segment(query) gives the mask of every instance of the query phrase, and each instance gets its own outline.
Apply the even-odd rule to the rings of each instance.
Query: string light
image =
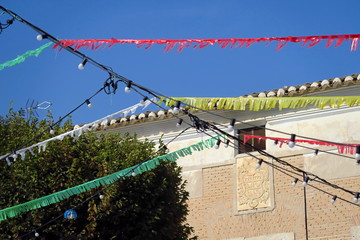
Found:
[[[42,34],[38,34],[40,35],[37,35],[36,39],[39,41],[41,41],[46,38],[47,38],[47,36]]]
[[[180,101],[176,101],[176,103],[173,109],[173,113],[176,114],[178,114],[180,110]]]
[[[184,120],[180,118],[176,125],[176,127],[180,127],[183,121]]]
[[[142,105],[146,104],[145,103],[148,99],[148,98],[146,95],[144,98],[140,100],[140,104]]]
[[[33,25],[22,18],[18,15],[12,12],[11,11],[0,6],[2,10],[3,10],[13,16],[16,16],[16,19],[34,29],[35,31],[40,32],[47,36],[51,41],[57,44],[64,49],[77,56],[80,57],[89,59],[92,64],[101,69],[109,73],[110,74],[112,74],[126,82],[131,81],[126,78],[112,71],[112,69],[97,62],[92,59],[87,57],[83,54],[77,50],[69,46],[65,47],[61,45],[60,41],[47,33],[41,29]],[[141,86],[138,84],[133,84],[136,86],[152,94],[157,94],[153,96],[162,96],[167,97],[163,95]],[[299,136],[299,137],[313,140],[317,140],[330,143],[334,143],[333,142],[316,139],[303,136]],[[287,134],[289,133],[281,132],[281,131],[263,127],[263,128],[268,130],[270,131],[274,131],[280,133]],[[248,125],[257,127],[259,127],[253,124],[241,121],[240,122],[245,124]],[[213,115],[218,115],[218,114],[201,109],[199,109],[205,112],[207,112]],[[352,145],[346,144],[342,144],[345,146],[350,146]],[[190,106],[191,105],[183,103],[186,105]],[[222,116],[220,117],[227,118],[223,116]],[[172,100],[174,99],[168,98]]]
[[[85,102],[87,104],[88,108],[92,108],[92,105],[89,99],[86,99]]]
[[[308,185],[309,178],[310,177],[306,176],[305,175],[304,180],[302,183],[302,186],[305,187]]]
[[[34,235],[36,236],[34,237],[39,237],[40,235],[36,230]]]
[[[237,137],[239,137],[241,133],[241,129],[237,129],[236,136]]]
[[[330,200],[331,204],[334,204],[337,198],[337,197],[338,196],[334,195],[331,200],[331,202]]]
[[[7,9],[0,6],[1,9],[6,12],[13,16],[15,16],[17,20],[21,22],[34,29],[35,31],[40,32],[44,34],[53,42],[57,44],[64,49],[75,55],[79,57],[79,56],[85,58],[85,55],[80,52],[77,50],[69,46],[65,47],[61,45],[60,41],[47,33],[41,29],[33,25],[25,20],[15,13]],[[92,64],[101,69],[109,73],[113,74],[117,77],[127,82],[129,80],[116,73],[112,71],[112,69],[101,64],[89,58],[90,59]],[[153,95],[156,96],[163,96],[165,95],[159,94],[149,89],[143,87],[138,84],[136,84],[136,86],[152,94],[156,93],[158,95]],[[334,143],[333,142],[320,140],[318,139],[303,136],[299,136],[299,137],[308,139],[321,141],[330,143]],[[270,131],[274,131],[279,133],[288,134],[288,133],[273,129],[262,127]],[[202,110],[202,111],[210,113],[210,114],[219,116],[218,114],[214,113],[198,108],[194,107],[194,108]],[[259,127],[253,124],[241,121],[240,122],[245,124],[248,125],[257,127]],[[343,144],[341,145],[348,146],[353,146],[348,144]],[[220,117],[227,118],[223,116],[222,116]],[[191,105],[187,104],[185,104],[189,106]],[[172,100],[174,99],[168,98]]]
[[[78,66],[79,71],[80,70],[83,70],[84,69],[87,62],[88,61],[86,57]]]
[[[354,203],[358,203],[359,198],[360,194],[359,192],[357,193],[355,193],[353,201]]]
[[[357,164],[360,164],[360,146],[356,146],[356,150],[355,159]]]
[[[102,200],[104,199],[104,196],[101,192],[99,195],[99,199]]]
[[[221,141],[222,140],[218,139],[214,147],[215,149],[219,149],[219,148]]]
[[[231,132],[234,130],[234,127],[236,119],[231,119],[231,121],[228,127],[228,131]]]
[[[52,126],[50,126],[50,133],[52,136],[55,132]]]
[[[299,180],[298,178],[295,178],[291,184],[292,186],[296,186],[296,185]]]
[[[164,148],[165,153],[169,153],[170,151],[165,144],[162,148],[163,150]]]
[[[314,154],[315,156],[318,155],[319,151],[319,149],[315,149]]]
[[[3,29],[9,28],[8,27],[12,24],[13,24],[15,18],[13,17],[12,19],[8,19],[6,22],[6,24],[2,24],[0,21],[0,33],[2,33]],[[2,12],[1,16],[3,14]]]
[[[136,175],[136,174],[134,170],[133,169],[131,174],[134,178]]]
[[[358,201],[359,194],[358,192],[356,196],[357,198]],[[290,145],[290,141],[289,143],[289,147],[292,147]],[[294,141],[293,142],[295,146],[295,141]],[[294,139],[295,140],[295,137]],[[355,198],[354,197],[354,199],[355,199]]]
[[[291,134],[290,140],[288,144],[289,147],[292,148],[295,146],[295,141],[296,135],[295,134]]]
[[[128,81],[126,86],[124,90],[126,93],[130,93],[132,84],[132,81]]]
[[[226,148],[228,148],[230,141],[231,140],[227,139],[224,146]]]
[[[259,159],[258,163],[256,165],[256,169],[259,169],[261,166],[263,162],[263,159]]]
[[[97,196],[97,194],[100,194],[99,198],[101,199],[101,195],[102,193],[101,191],[97,193],[96,193],[84,201],[73,208],[73,209],[77,208]],[[165,147],[180,136],[181,135],[191,127],[187,127],[189,128],[184,129],[165,145],[164,145]],[[39,229],[55,221],[63,216],[63,215],[59,215],[58,217],[54,218],[48,222],[44,224],[40,227],[37,229]],[[141,163],[137,165],[132,169],[131,168],[132,176],[136,175],[136,172],[135,174],[134,169],[138,168],[138,167],[143,164]],[[104,188],[103,190],[107,189],[113,185],[116,181],[115,181]],[[31,234],[31,232],[21,236],[20,239],[30,234]],[[153,155],[154,156],[157,154],[159,150]],[[131,172],[129,170],[129,172],[124,175],[126,175]],[[77,213],[75,212],[76,213],[76,217],[77,217]],[[65,212],[64,214],[65,217]],[[145,160],[144,162],[146,162]]]

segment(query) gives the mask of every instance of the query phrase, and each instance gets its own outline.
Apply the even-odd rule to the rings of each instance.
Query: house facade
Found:
[[[214,148],[199,152],[195,152],[191,155],[178,160],[178,164],[183,168],[183,179],[187,181],[187,189],[190,193],[188,222],[193,227],[199,239],[211,240],[216,239],[249,240],[272,239],[276,240],[321,239],[360,239],[360,205],[351,203],[353,196],[339,189],[313,181],[309,181],[309,186],[303,188],[300,177],[298,184],[292,186],[294,178],[290,168],[282,165],[273,159],[261,157],[266,161],[275,165],[262,164],[260,168],[256,168],[259,154],[251,149],[242,149],[235,143],[235,147],[226,147],[222,143],[218,149]],[[225,125],[229,124],[228,118],[236,119],[235,129],[231,134],[236,136],[238,128],[251,135],[279,138],[288,138],[290,134],[340,143],[360,144],[360,107],[342,106],[338,108],[326,108],[320,109],[309,106],[305,108],[292,109],[253,111],[216,110],[208,112],[197,111],[192,113],[201,119]],[[291,148],[285,144],[276,144],[271,140],[251,139],[251,143],[263,149],[270,154],[299,168],[316,175],[332,183],[355,192],[360,192],[360,167],[351,154],[338,154],[338,149],[333,146],[321,146],[303,143]],[[171,111],[161,110],[112,120],[109,125],[103,128],[102,132],[124,132],[135,133],[141,138],[156,140],[162,136],[165,143],[175,137],[188,126],[184,123],[179,127],[175,127],[178,120]],[[360,75],[354,74],[349,76],[289,87],[243,96],[255,98],[307,96],[357,96],[360,91]],[[214,136],[213,132],[203,133],[190,128],[168,145],[171,152],[208,138],[208,134]],[[280,171],[272,166],[279,166],[289,171]],[[331,198],[336,195],[338,200],[331,204]],[[178,116],[188,121],[188,117],[180,113]]]

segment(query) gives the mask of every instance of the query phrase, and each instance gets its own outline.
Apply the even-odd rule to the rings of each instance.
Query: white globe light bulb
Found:
[[[130,87],[125,87],[124,91],[127,93],[130,93],[131,89]]]
[[[176,114],[180,113],[179,112],[179,108],[178,107],[174,107],[173,109],[173,113]]]
[[[83,65],[85,64],[81,63],[78,65],[78,69],[81,70],[83,70],[85,66]]]
[[[288,145],[291,149],[292,148],[295,146],[295,142],[291,141],[288,143]]]
[[[43,36],[40,34],[38,35],[37,35],[36,39],[39,41],[43,40]]]

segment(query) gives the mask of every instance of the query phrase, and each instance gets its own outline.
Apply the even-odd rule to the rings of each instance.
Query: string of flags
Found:
[[[354,51],[358,49],[358,41],[360,37],[360,34],[348,34],[344,35],[332,35],[310,36],[303,36],[273,37],[251,38],[239,38],[217,39],[114,39],[116,38],[108,39],[89,39],[71,40],[73,39],[60,40],[59,44],[54,45],[53,49],[59,48],[59,52],[64,47],[72,47],[76,50],[84,47],[88,49],[96,50],[101,47],[105,47],[109,48],[116,44],[135,44],[139,48],[145,46],[145,49],[148,49],[155,44],[164,45],[164,52],[167,52],[176,47],[178,52],[180,52],[185,48],[193,47],[191,48],[201,49],[208,46],[212,46],[216,45],[222,48],[228,47],[233,48],[249,47],[255,43],[266,42],[266,46],[273,42],[277,42],[277,46],[276,50],[279,50],[290,42],[295,43],[302,43],[302,46],[312,47],[318,44],[324,39],[326,42],[326,48],[330,47],[334,42],[335,47],[341,46],[344,41],[351,41],[350,51]]]
[[[178,101],[188,105],[191,109],[199,108],[205,110],[218,110],[222,109],[227,110],[244,110],[253,111],[268,110],[276,108],[280,110],[287,108],[294,109],[303,108],[310,106],[322,109],[326,107],[337,108],[344,104],[351,107],[360,105],[360,96],[333,96],[329,97],[247,97],[225,98],[220,98],[182,97],[160,98],[160,103],[164,102],[166,106],[171,107]]]
[[[217,39],[114,39],[116,38],[108,39],[68,39],[60,40],[58,44],[56,44],[51,48],[61,51],[63,47],[71,47],[77,50],[84,47],[88,49],[96,50],[102,47],[110,48],[115,44],[135,44],[139,48],[145,46],[145,49],[148,49],[155,44],[164,45],[164,52],[168,52],[177,47],[177,52],[181,52],[185,48],[193,47],[191,48],[201,49],[208,46],[216,45],[222,48],[230,47],[231,48],[249,47],[255,43],[266,42],[266,46],[273,42],[277,42],[277,46],[276,50],[279,50],[285,46],[288,42],[297,43],[302,43],[302,46],[312,47],[318,44],[323,40],[326,41],[326,48],[330,47],[334,42],[334,48],[342,45],[344,41],[351,41],[350,51],[354,51],[358,49],[358,43],[360,36],[360,34],[347,34],[345,35],[332,35],[310,36],[302,36],[298,37],[294,36],[284,37],[273,37],[251,38],[239,38]],[[25,59],[31,56],[39,56],[44,49],[52,45],[52,41],[34,50],[30,50],[14,59],[6,62],[0,65],[0,71],[6,67],[14,66],[25,61]],[[41,34],[36,38],[40,40],[44,39]]]
[[[27,58],[31,56],[39,56],[42,52],[42,51],[51,45],[52,45],[52,42],[50,42],[34,50],[30,50],[21,55],[17,56],[15,59],[11,60],[8,61],[2,64],[0,64],[0,70],[2,70],[6,67],[11,67],[21,63],[25,61],[26,59]]]
[[[47,206],[61,201],[72,196],[88,191],[94,188],[111,184],[124,177],[136,175],[153,169],[160,164],[161,161],[172,161],[174,162],[181,157],[192,155],[194,151],[201,151],[212,148],[220,138],[221,136],[218,135],[196,143],[178,150],[155,158],[145,162],[137,166],[133,166],[108,175],[58,192],[39,198],[17,205],[0,210],[0,221],[2,221],[16,216],[22,213]],[[68,215],[71,212],[67,212]]]
[[[21,159],[24,160],[27,152],[29,152],[33,155],[35,155],[34,148],[37,148],[39,153],[45,151],[47,144],[51,141],[58,140],[62,141],[66,136],[70,136],[76,139],[81,136],[84,132],[97,129],[100,126],[106,126],[110,120],[115,118],[117,116],[122,116],[126,117],[129,114],[134,114],[139,107],[143,107],[143,110],[149,106],[153,101],[157,101],[156,97],[149,100],[147,100],[143,103],[139,103],[127,108],[114,113],[97,120],[90,123],[84,124],[84,125],[72,130],[51,138],[22,149],[18,150],[12,154],[8,153],[0,156],[0,160],[5,159],[8,165],[11,166],[11,159],[15,162],[20,154]]]
[[[340,154],[350,154],[354,155],[356,152],[357,146],[360,146],[360,144],[340,144],[336,143],[319,141],[302,139],[296,139],[297,144],[298,143],[305,143],[313,145],[328,146],[336,146]],[[289,138],[270,137],[254,135],[249,135],[245,134],[244,137],[244,143],[246,143],[250,140],[252,139],[265,140],[270,140],[275,141],[279,143],[279,147],[282,147],[283,144],[289,142]]]

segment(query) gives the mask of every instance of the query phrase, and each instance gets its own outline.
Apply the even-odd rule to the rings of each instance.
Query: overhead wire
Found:
[[[123,82],[127,84],[131,81],[132,85],[137,87],[142,90],[156,97],[162,96],[165,99],[176,101],[174,98],[168,97],[164,95],[150,89],[142,86],[116,73],[110,68],[97,62],[91,58],[72,48],[68,46],[66,47],[61,45],[57,39],[41,29],[33,25],[11,11],[0,6],[1,9],[5,11],[11,15],[17,20],[29,26],[39,33],[41,34],[45,34],[48,39],[59,45],[64,49],[77,56],[81,58],[86,59],[92,64],[101,69],[109,73],[110,76],[114,76],[118,78]],[[348,193],[354,194],[354,192],[343,188],[329,182],[313,174],[309,173],[290,164],[285,161],[279,161],[279,163],[291,168],[299,173],[303,173],[309,175],[313,177],[313,181],[317,180],[322,183],[331,187],[342,190]],[[329,143],[345,146],[353,147],[355,145],[334,142],[305,136],[297,135],[297,137]],[[292,135],[289,133],[270,128],[260,126],[246,122],[238,120],[240,123],[254,127],[259,127],[271,131],[287,135]],[[192,106],[186,103],[182,102],[180,103],[191,108],[199,110],[221,118],[230,120],[230,118],[221,115],[216,113]],[[259,153],[265,156],[280,160],[262,150],[259,150]],[[323,191],[325,193],[331,195],[329,192]],[[226,133],[228,137],[232,136]],[[222,134],[225,132],[221,130]]]
[[[311,181],[316,181],[325,185],[332,187],[332,188],[341,190],[352,195],[356,194],[356,192],[346,189],[330,182],[314,174],[301,169],[289,163],[288,162],[274,156],[248,143],[244,143],[243,141],[232,135],[222,130],[217,127],[212,123],[202,120],[200,121],[205,122],[214,129],[220,133],[226,135],[226,136],[231,138],[234,140],[238,141],[245,146],[247,146],[251,147],[261,154],[261,155],[266,156],[275,160],[281,164],[285,166],[289,167],[293,170],[301,174],[305,174],[306,176],[310,176],[312,177]],[[159,104],[155,102],[152,101],[155,105],[164,110],[167,110]],[[185,110],[185,114],[189,115],[193,115],[192,114],[186,111]],[[192,125],[189,126],[197,127],[196,126],[196,124]],[[137,92],[143,96],[145,96],[138,91]],[[176,118],[180,118],[178,116],[174,115]],[[204,128],[201,130],[205,130]],[[253,156],[255,155],[250,155]]]
[[[53,127],[58,125],[59,124],[66,118],[71,115],[71,114],[77,110],[82,106],[88,103],[88,101],[95,97],[98,94],[103,90],[104,90],[104,86],[98,90],[88,98],[73,109],[62,117],[57,121],[49,126],[49,127],[42,131],[34,137],[18,146],[13,150],[9,153],[1,157],[0,156],[0,160],[6,159],[7,158],[14,154],[16,154],[17,151],[23,148],[29,144],[36,140],[45,134],[48,130],[48,128],[52,129]]]
[[[184,129],[165,144],[154,153],[141,163],[138,164],[131,168],[128,172],[124,174],[126,176],[133,172],[145,162],[151,159],[165,149],[169,144],[175,140],[184,133],[192,127],[189,127]],[[83,205],[96,197],[97,197],[103,192],[119,181],[115,181],[104,187],[94,193],[83,201],[72,208],[70,209],[73,210],[77,209]],[[29,232],[21,236],[20,239],[21,239],[31,234],[34,234],[38,232],[46,226],[63,217],[63,213],[45,223]]]
[[[46,36],[51,41],[58,45],[63,49],[65,49],[71,53],[83,59],[87,59],[91,64],[107,72],[110,76],[114,76],[118,78],[127,85],[130,81],[132,85],[137,87],[147,92],[153,96],[159,98],[159,95],[165,99],[169,99],[173,101],[177,101],[175,99],[150,89],[132,81],[121,75],[115,72],[109,67],[102,64],[89,57],[77,50],[71,47],[67,46],[63,46],[59,40],[43,30],[27,21],[15,13],[10,10],[0,6],[0,10],[1,9],[6,12],[12,16],[17,20],[27,25],[33,29],[37,32]],[[355,145],[334,142],[315,138],[299,135],[296,137],[312,140],[320,141],[340,145],[353,147]],[[271,131],[287,135],[291,135],[292,134],[278,130],[249,123],[243,121],[239,121],[240,123],[248,125],[254,127],[259,127]],[[183,105],[211,114],[211,115],[220,117],[224,119],[231,120],[230,118],[193,106],[184,102],[181,102]]]

